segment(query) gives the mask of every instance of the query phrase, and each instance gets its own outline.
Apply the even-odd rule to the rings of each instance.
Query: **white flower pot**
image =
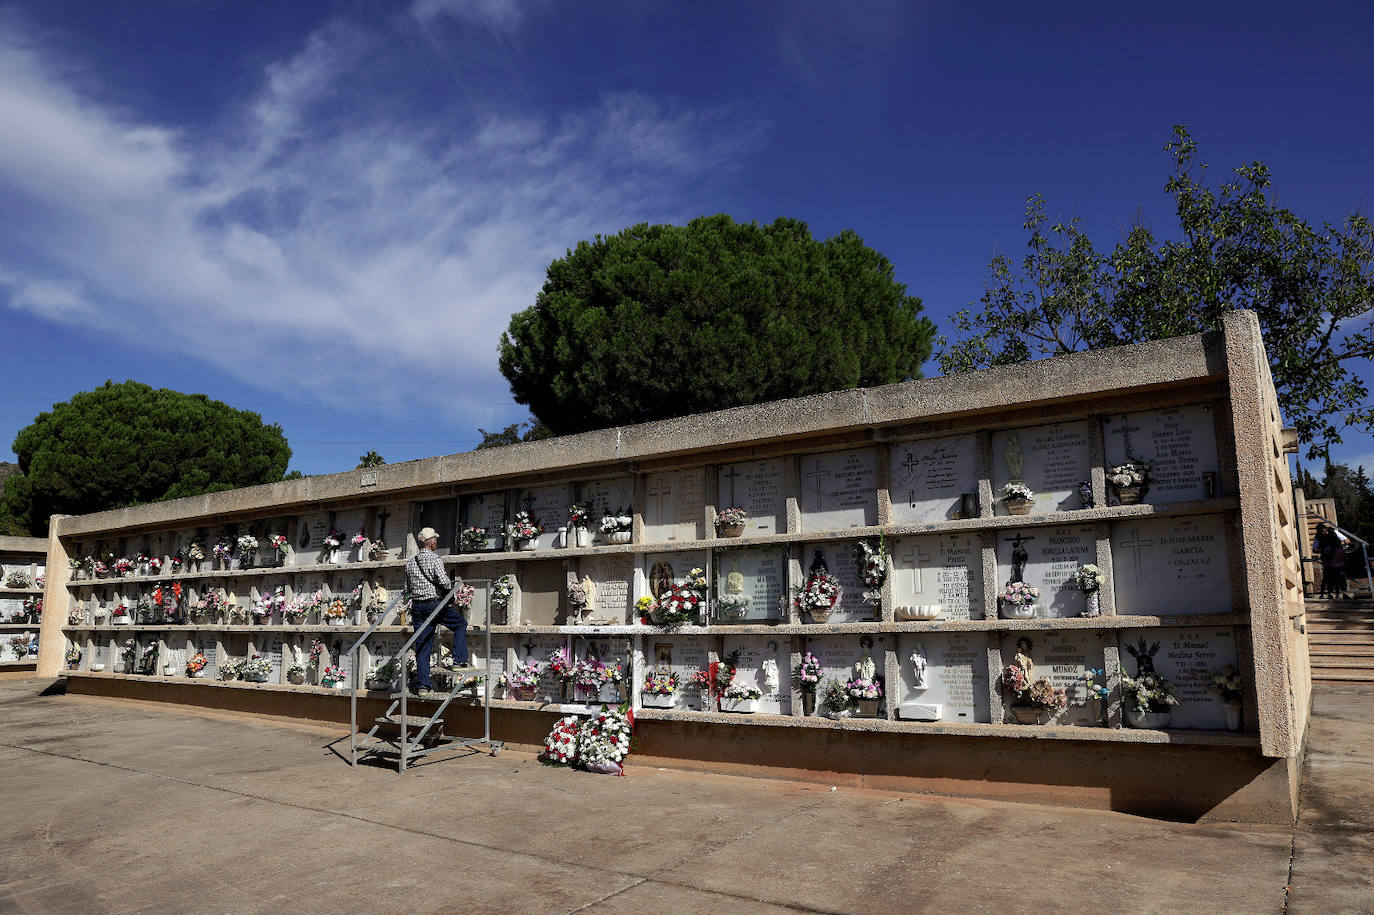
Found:
[[[264,683],[268,681],[268,674],[262,673],[250,673],[243,676],[244,681],[256,683]]]
[[[89,672],[102,672],[106,670],[106,665],[99,663],[94,663],[89,666]]]
[[[1001,607],[1001,614],[1004,619],[1031,619],[1035,617],[1035,604],[1015,604],[1003,603]]]
[[[927,605],[918,605],[900,606],[895,609],[895,618],[900,621],[927,621],[937,619],[942,611],[942,604],[929,604]]]
[[[112,624],[117,626],[122,625],[131,625],[132,621],[132,617],[126,615],[121,617],[113,617]]]
[[[607,535],[610,543],[617,544],[627,544],[631,542],[632,536],[632,531],[618,531]]]
[[[209,676],[209,671],[208,666],[189,674],[190,678],[197,679],[207,679]]]
[[[590,546],[591,538],[590,532],[587,528],[581,527],[575,528],[575,543],[578,548],[585,548]]]
[[[1228,704],[1224,707],[1226,730],[1233,732],[1239,732],[1242,728],[1242,711],[1241,706]]]
[[[676,707],[676,696],[673,694],[663,695],[659,694],[641,693],[642,707],[648,708],[669,709]]]
[[[170,677],[176,675],[177,671],[177,667],[172,664],[165,664],[163,667],[163,674]]]
[[[531,539],[529,540],[523,540],[518,542],[518,549],[522,551],[533,551],[538,549],[538,543],[537,539]]]
[[[738,713],[756,713],[762,700],[756,699],[735,699],[721,698],[721,710],[725,712]]]
[[[346,626],[349,624],[349,620],[345,617],[328,617],[326,620],[327,625],[339,627]]]
[[[1125,715],[1128,725],[1133,728],[1146,729],[1164,729],[1169,726],[1171,719],[1171,712],[1144,712],[1131,709],[1127,709]]]

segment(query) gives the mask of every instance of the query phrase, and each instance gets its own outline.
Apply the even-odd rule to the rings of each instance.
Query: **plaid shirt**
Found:
[[[405,567],[406,587],[415,601],[433,601],[453,588],[453,584],[446,572],[441,559],[436,553],[428,549],[423,549],[408,560]]]

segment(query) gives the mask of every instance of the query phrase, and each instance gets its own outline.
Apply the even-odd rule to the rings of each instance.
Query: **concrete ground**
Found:
[[[1110,813],[908,795],[630,767],[625,779],[543,767],[527,754],[477,755],[418,768],[404,776],[377,766],[348,767],[330,748],[341,732],[315,725],[154,704],[40,693],[45,681],[0,681],[0,912],[348,912],[370,909],[412,912],[705,912],[1070,911],[1374,911],[1374,805],[1368,788],[1374,768],[1374,688],[1335,687],[1318,694],[1301,821],[1297,828],[1181,824]]]

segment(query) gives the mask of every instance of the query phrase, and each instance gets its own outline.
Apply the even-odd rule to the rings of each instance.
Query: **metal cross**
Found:
[[[1128,425],[1128,416],[1123,414],[1122,418],[1121,429],[1110,429],[1110,434],[1122,434],[1123,438],[1123,446],[1125,453],[1125,459],[1129,460],[1134,457],[1129,438],[1129,433],[1133,431],[1140,431],[1140,426],[1132,427]]]
[[[385,532],[386,522],[391,513],[384,508],[377,513],[378,525],[378,534],[377,539],[381,541],[385,540]]]
[[[1132,528],[1131,533],[1133,540],[1122,540],[1119,545],[1124,548],[1129,549],[1133,552],[1135,565],[1135,581],[1137,585],[1141,585],[1141,572],[1142,568],[1141,551],[1142,547],[1153,545],[1153,540],[1140,540],[1138,528]]]
[[[740,475],[735,465],[730,465],[728,470],[720,475],[730,481],[730,507],[737,507],[739,504],[736,499],[736,492],[735,481]]]
[[[919,463],[911,452],[907,451],[905,459],[898,465],[910,474],[915,466]]]
[[[806,474],[806,477],[816,479],[816,507],[819,508],[821,503],[821,482],[823,477],[832,475],[831,471],[821,467],[817,464],[816,469]]]

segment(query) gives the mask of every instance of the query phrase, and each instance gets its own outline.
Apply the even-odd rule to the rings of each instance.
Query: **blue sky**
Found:
[[[978,298],[994,251],[1021,252],[1025,196],[1044,193],[1051,215],[1079,216],[1101,244],[1112,245],[1136,214],[1161,229],[1171,224],[1165,145],[1173,123],[1187,123],[1214,171],[1259,158],[1272,168],[1282,201],[1313,222],[1374,209],[1374,125],[1365,114],[1374,84],[1367,48],[1374,12],[1367,3],[986,4],[913,2],[595,3],[417,0],[413,2],[41,2],[0,5],[0,382],[0,440],[6,443],[42,409],[113,377],[207,394],[281,423],[295,452],[291,467],[313,474],[348,469],[372,446],[393,461],[466,450],[487,430],[523,419],[496,367],[496,343],[511,313],[532,304],[548,262],[578,240],[640,222],[675,222],[722,211],[739,220],[805,219],[819,238],[851,227],[885,255],[937,324]],[[1374,442],[1351,433],[1335,457],[1374,466]]]

